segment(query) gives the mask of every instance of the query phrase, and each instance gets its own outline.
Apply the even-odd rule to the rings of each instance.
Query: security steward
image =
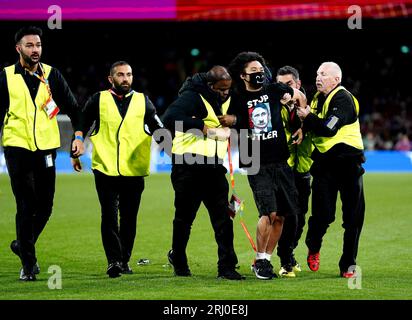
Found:
[[[222,164],[227,151],[228,144],[227,140],[230,134],[229,128],[222,128],[217,117],[226,114],[230,103],[229,91],[231,86],[231,77],[225,68],[221,66],[215,66],[206,73],[199,73],[187,79],[179,92],[179,97],[169,106],[164,115],[165,126],[171,131],[173,136],[172,157],[173,161],[171,179],[175,193],[175,214],[173,225],[172,249],[168,253],[169,262],[173,265],[175,276],[191,276],[187,258],[186,251],[192,225],[202,201],[208,210],[218,248],[218,277],[231,280],[238,280],[245,279],[235,269],[238,260],[234,250],[233,239],[233,223],[228,214],[228,198],[229,186],[225,176],[226,170]]]
[[[111,67],[108,79],[112,86],[109,90],[98,92],[89,98],[83,110],[85,123],[84,132],[88,132],[94,123],[95,124],[90,137],[93,146],[92,157],[92,165],[97,193],[101,207],[101,233],[103,245],[108,262],[107,273],[110,278],[115,278],[123,274],[129,274],[133,272],[128,263],[132,254],[136,232],[137,217],[142,193],[144,189],[144,177],[149,175],[151,143],[151,136],[155,130],[162,128],[163,124],[158,117],[154,106],[147,96],[131,89],[133,78],[131,65],[124,61],[117,61]],[[82,170],[80,160],[75,158],[72,161],[74,169],[78,171]],[[120,223],[118,223],[118,212],[120,216]]]
[[[298,114],[304,121],[304,128],[313,132],[312,140],[315,146],[312,156],[313,162],[311,173],[313,177],[312,190],[312,214],[308,221],[308,231],[306,237],[306,243],[309,250],[307,260],[309,268],[313,271],[318,271],[320,262],[320,250],[322,243],[322,239],[328,228],[335,218],[337,196],[339,191],[342,204],[342,216],[344,232],[343,241],[343,252],[339,262],[340,273],[341,277],[350,278],[356,276],[356,261],[360,236],[363,224],[365,211],[365,205],[362,175],[364,171],[362,164],[365,160],[359,122],[359,104],[355,97],[341,85],[342,77],[342,72],[339,66],[333,62],[324,62],[317,71],[316,86],[318,91],[311,102],[311,108],[298,108]]]
[[[295,184],[298,191],[299,211],[297,215],[290,215],[286,217],[277,249],[277,254],[280,258],[281,262],[281,267],[279,271],[279,276],[289,278],[295,277],[297,272],[301,272],[301,267],[294,255],[294,250],[297,246],[303,231],[305,223],[305,216],[308,210],[308,204],[311,191],[310,180],[311,182],[310,169],[313,162],[311,156],[313,149],[310,134],[306,134],[303,140],[300,144],[295,143],[295,139],[291,136],[301,128],[301,122],[298,117],[297,112],[297,102],[291,101],[282,105],[282,118],[288,143],[290,155],[288,162],[289,166],[293,168],[294,178]],[[277,82],[281,82],[301,91],[306,94],[304,89],[301,84],[298,70],[290,66],[284,66],[278,70],[276,78]]]
[[[34,281],[40,270],[36,256],[35,244],[47,223],[52,211],[55,188],[56,169],[55,167],[56,151],[60,146],[60,134],[56,115],[60,112],[65,113],[70,117],[75,133],[72,144],[72,153],[76,156],[82,154],[84,150],[80,119],[81,113],[75,98],[61,73],[55,68],[40,61],[42,53],[42,30],[36,27],[31,26],[22,28],[15,34],[16,50],[19,55],[19,60],[16,64],[6,67],[0,74],[0,129],[3,125],[2,144],[17,210],[16,217],[16,227],[17,239],[12,241],[10,246],[13,253],[20,258],[22,265],[20,272],[20,281]]]

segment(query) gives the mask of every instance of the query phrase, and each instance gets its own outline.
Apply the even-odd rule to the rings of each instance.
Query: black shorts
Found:
[[[268,215],[273,212],[275,212],[280,216],[295,215],[299,213],[298,200],[298,193],[295,185],[293,172],[286,162],[284,163],[261,165],[259,172],[255,175],[248,175],[248,180],[254,196],[255,202],[259,212],[259,217]]]

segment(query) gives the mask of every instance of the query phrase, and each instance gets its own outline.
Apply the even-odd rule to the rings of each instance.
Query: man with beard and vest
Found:
[[[199,73],[187,79],[179,92],[179,96],[169,107],[164,116],[165,125],[173,134],[172,158],[173,164],[172,168],[171,179],[175,193],[175,214],[173,225],[172,249],[168,253],[169,262],[173,265],[175,276],[191,276],[186,253],[186,249],[192,225],[202,201],[208,210],[218,248],[218,277],[231,280],[240,280],[245,279],[235,269],[238,260],[234,248],[233,222],[228,214],[228,198],[229,186],[225,175],[227,171],[222,164],[227,151],[230,129],[221,127],[218,117],[226,114],[230,103],[229,91],[231,84],[231,78],[226,69],[220,66],[215,66],[206,73]]]
[[[298,119],[296,102],[291,101],[283,106],[282,111],[282,115],[289,148],[290,155],[288,163],[293,169],[295,184],[298,191],[299,209],[297,216],[286,216],[281,236],[278,243],[277,254],[280,257],[281,267],[278,274],[282,277],[295,277],[297,272],[301,272],[300,264],[296,261],[293,250],[296,249],[299,240],[302,234],[305,223],[305,216],[308,210],[308,204],[311,191],[310,183],[311,177],[309,171],[312,164],[311,154],[313,147],[310,136],[307,134],[299,145],[293,143],[292,134],[298,130],[301,126],[301,121],[297,121],[297,127],[293,127],[294,120]],[[305,92],[301,84],[298,71],[294,68],[290,66],[284,66],[278,70],[276,78],[277,82],[283,83],[301,91]]]
[[[21,259],[22,267],[20,274],[20,281],[34,281],[40,271],[36,256],[35,245],[52,212],[55,189],[56,170],[55,165],[56,149],[60,147],[60,135],[56,115],[60,110],[70,117],[75,133],[71,153],[75,156],[82,154],[84,150],[80,119],[80,110],[75,98],[61,73],[55,68],[39,61],[42,54],[42,30],[36,27],[24,27],[15,34],[16,49],[19,54],[19,60],[16,64],[6,67],[0,74],[0,129],[3,125],[2,142],[6,163],[17,208],[16,219],[16,227],[17,239],[12,241],[10,248]]]
[[[317,91],[309,107],[298,107],[298,116],[303,119],[304,129],[312,132],[312,140],[315,148],[312,154],[313,164],[310,171],[313,177],[312,190],[312,214],[308,221],[308,229],[306,237],[306,243],[309,250],[307,260],[309,268],[313,271],[319,270],[322,240],[329,226],[335,219],[336,204],[338,191],[342,202],[342,216],[344,232],[343,241],[343,252],[339,262],[340,273],[341,277],[350,278],[355,277],[356,259],[358,251],[359,240],[363,224],[365,211],[365,204],[363,186],[363,177],[364,171],[362,164],[365,160],[359,122],[359,104],[356,98],[341,85],[342,77],[342,72],[339,66],[333,62],[325,62],[318,68],[316,80]]]
[[[131,65],[124,61],[117,61],[111,67],[108,79],[112,86],[109,90],[98,92],[89,98],[83,110],[85,125],[82,132],[88,132],[94,122],[95,126],[89,138],[93,144],[92,159],[92,165],[97,193],[101,207],[101,233],[103,245],[108,262],[107,273],[110,278],[118,277],[122,274],[131,274],[132,271],[128,263],[132,253],[136,232],[137,215],[144,186],[144,177],[149,175],[151,144],[151,136],[156,129],[163,128],[163,124],[158,117],[154,106],[147,96],[131,89],[133,78]],[[76,171],[81,171],[81,166],[79,159],[73,159],[73,166]],[[120,216],[120,225],[118,221],[118,212]]]

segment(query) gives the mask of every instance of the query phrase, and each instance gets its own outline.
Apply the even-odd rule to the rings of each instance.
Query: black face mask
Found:
[[[245,73],[250,76],[250,80],[248,81],[253,88],[258,89],[262,87],[264,83],[265,79],[265,73],[263,72],[256,72],[252,73]]]

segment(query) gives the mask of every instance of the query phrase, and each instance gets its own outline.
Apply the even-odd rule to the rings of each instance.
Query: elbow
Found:
[[[323,132],[322,136],[330,138],[331,137],[335,136],[337,132],[337,130],[333,130],[327,129]]]

